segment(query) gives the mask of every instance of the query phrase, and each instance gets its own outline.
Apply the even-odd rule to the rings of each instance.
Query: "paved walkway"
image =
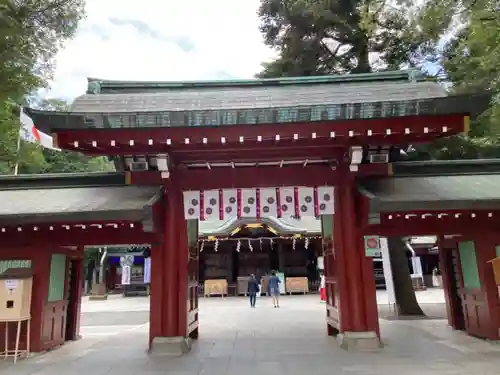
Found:
[[[283,298],[281,309],[273,309],[268,298],[259,299],[257,309],[249,309],[246,298],[202,299],[200,309],[200,338],[189,355],[181,358],[150,358],[146,352],[148,332],[147,317],[148,300],[144,298],[114,299],[104,302],[84,302],[82,319],[84,339],[67,345],[62,348],[14,365],[0,361],[0,375],[70,375],[74,374],[109,375],[163,374],[176,375],[230,375],[264,374],[281,375],[328,374],[385,375],[400,374],[411,375],[436,374],[445,375],[474,373],[480,375],[499,374],[500,362],[500,346],[469,337],[459,332],[452,332],[443,320],[397,321],[381,320],[382,333],[386,347],[378,353],[353,353],[339,349],[333,339],[325,335],[324,305],[320,304],[316,295]]]

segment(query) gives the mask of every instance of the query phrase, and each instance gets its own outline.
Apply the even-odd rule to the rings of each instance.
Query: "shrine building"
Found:
[[[216,244],[203,234],[205,221],[218,222],[223,236],[229,230],[251,231],[237,223],[258,224],[253,230],[285,230],[272,217],[298,223],[318,219],[321,239],[312,239],[308,247],[323,256],[326,283],[325,334],[335,336],[342,347],[348,349],[381,347],[373,263],[365,251],[364,236],[437,236],[450,325],[481,338],[500,339],[500,298],[489,261],[499,255],[500,234],[500,164],[496,162],[400,162],[401,149],[469,131],[469,123],[489,106],[490,94],[449,95],[439,84],[425,80],[412,70],[357,75],[201,82],[129,82],[89,79],[88,92],[75,100],[69,113],[23,109],[39,130],[52,135],[57,147],[94,156],[106,155],[115,159],[117,173],[0,177],[0,269],[30,267],[34,279],[31,312],[31,343],[35,352],[78,338],[84,246],[147,244],[151,245],[150,324],[149,340],[151,353],[184,354],[203,329],[198,320],[199,258]],[[242,257],[238,265],[243,273],[255,266]],[[279,257],[273,261],[280,267],[295,267],[279,263]],[[249,244],[240,240],[240,249]]]

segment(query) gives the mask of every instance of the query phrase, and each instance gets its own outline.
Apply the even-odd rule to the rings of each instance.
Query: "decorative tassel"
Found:
[[[241,241],[239,241],[237,242],[236,251],[239,252],[240,252],[241,245]]]
[[[271,250],[274,250],[274,242],[272,238],[270,240],[270,244]]]
[[[203,252],[205,243],[205,241],[202,241],[200,248],[200,250],[198,251]]]
[[[250,251],[253,252],[253,247],[249,238],[248,242],[248,246]]]
[[[292,249],[295,250],[296,248],[296,239],[294,236],[292,243]]]
[[[259,241],[260,250],[262,251],[262,238],[260,238]]]
[[[219,241],[218,238],[215,242],[214,247],[214,252],[217,252],[218,250],[219,245]]]
[[[309,238],[307,237],[306,236],[304,244],[304,248],[307,250],[309,246]]]

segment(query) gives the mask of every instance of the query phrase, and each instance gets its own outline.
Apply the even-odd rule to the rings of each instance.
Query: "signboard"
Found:
[[[366,236],[364,237],[365,247],[365,256],[370,257],[377,257],[381,255],[381,249],[380,240],[379,236]]]

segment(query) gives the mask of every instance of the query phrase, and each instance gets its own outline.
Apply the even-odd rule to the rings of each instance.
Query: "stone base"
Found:
[[[372,351],[377,350],[382,348],[383,346],[379,338],[375,332],[346,332],[339,334],[336,338],[341,348],[346,350],[361,351]]]
[[[106,300],[108,299],[108,295],[106,294],[102,295],[90,295],[89,298],[90,301],[94,300],[95,301],[99,301]]]
[[[181,356],[189,352],[191,348],[191,339],[183,337],[155,337],[151,344],[150,353],[151,355],[166,356]]]

